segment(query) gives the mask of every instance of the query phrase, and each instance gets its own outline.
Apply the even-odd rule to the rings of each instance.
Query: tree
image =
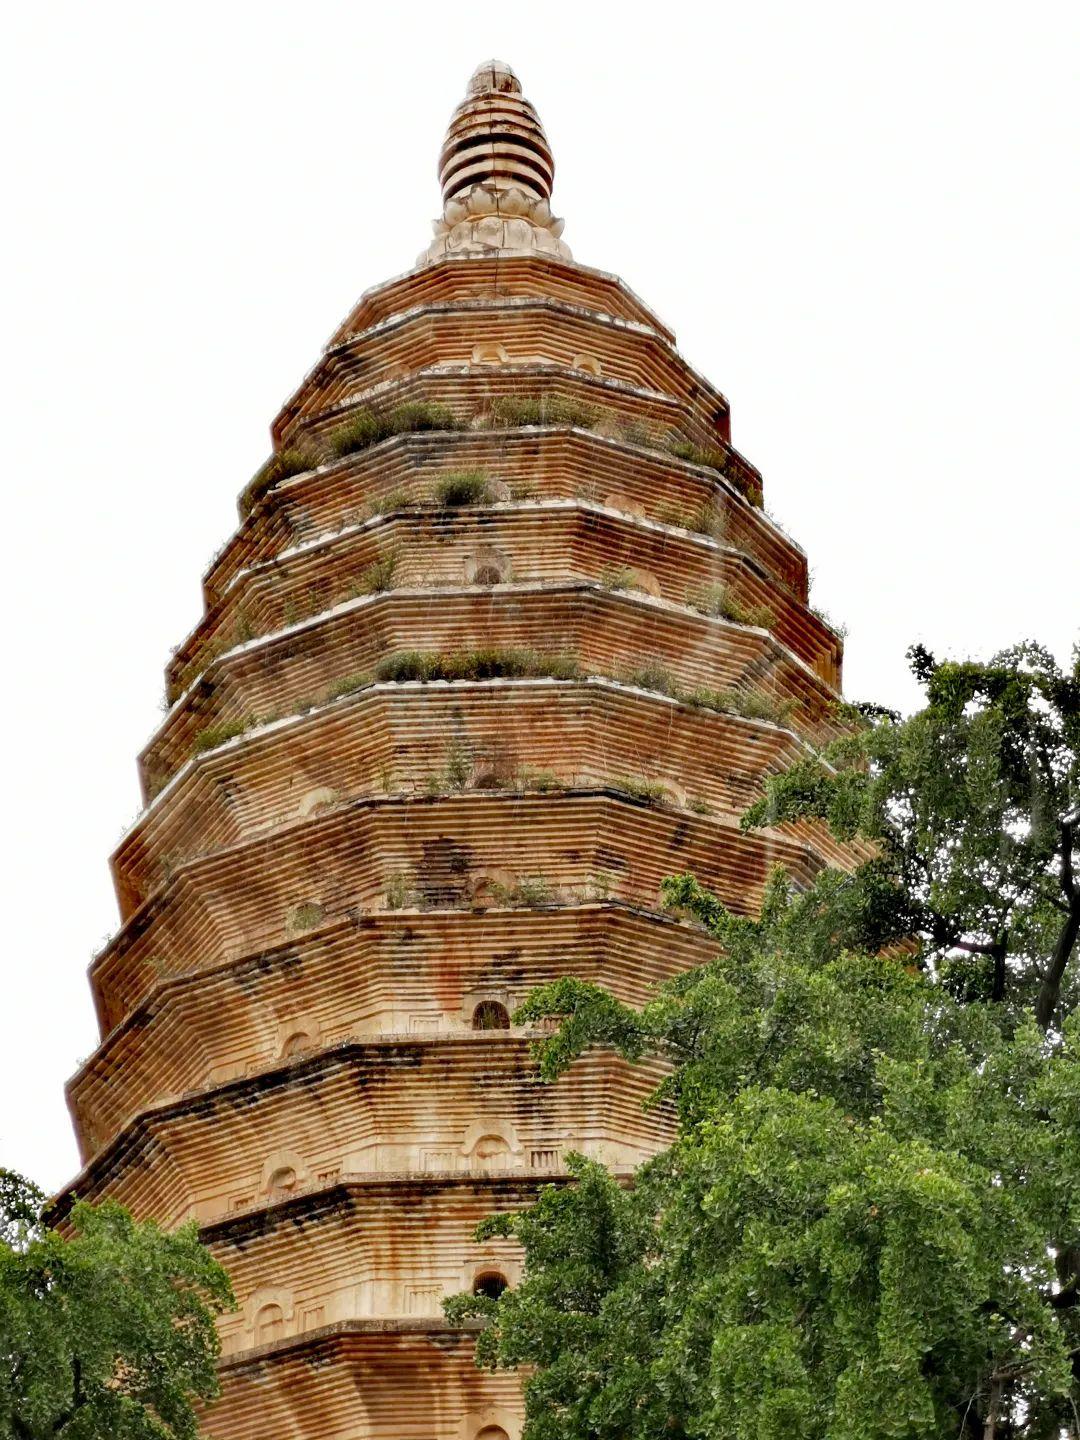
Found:
[[[1080,670],[1065,677],[1043,652],[1028,646],[985,665],[940,665],[916,653],[928,705],[908,721],[874,712],[828,752],[771,783],[747,825],[815,815],[846,840],[874,842],[851,873],[827,870],[801,894],[776,874],[757,919],[735,916],[689,876],[666,882],[666,899],[717,937],[718,957],[669,983],[638,1013],[596,987],[567,978],[533,993],[515,1018],[562,1017],[558,1032],[539,1043],[540,1072],[552,1082],[591,1044],[611,1047],[632,1061],[659,1056],[668,1072],[650,1103],[668,1108],[677,1138],[623,1188],[598,1165],[573,1157],[570,1185],[545,1187],[534,1207],[486,1221],[480,1231],[517,1237],[526,1257],[523,1283],[498,1297],[455,1296],[447,1313],[486,1321],[477,1341],[478,1363],[526,1368],[526,1440],[791,1440],[1047,1440],[1080,1435],[1080,1024],[1076,1001],[1073,854],[1080,783]]]
[[[1044,1030],[1075,1006],[1076,992],[1062,998],[1062,987],[1080,936],[1080,882],[1073,862],[1080,829],[1080,660],[1067,676],[1044,649],[1030,644],[1000,654],[988,663],[940,663],[918,646],[909,651],[913,671],[926,687],[927,706],[905,722],[872,706],[866,722],[817,756],[770,780],[763,798],[743,817],[746,827],[809,816],[825,820],[838,838],[871,840],[880,854],[857,869],[846,896],[852,922],[845,928],[848,939],[871,949],[916,934],[925,964],[947,968],[950,984],[1001,1002],[1031,1003]]]
[[[0,1171],[0,1435],[27,1440],[195,1440],[199,1432],[193,1404],[216,1394],[216,1361],[220,1350],[213,1315],[232,1305],[231,1289],[224,1271],[200,1244],[194,1224],[169,1234],[152,1222],[136,1223],[123,1208],[111,1201],[96,1207],[81,1202],[72,1209],[66,1237],[41,1225],[42,1193],[11,1171]]]

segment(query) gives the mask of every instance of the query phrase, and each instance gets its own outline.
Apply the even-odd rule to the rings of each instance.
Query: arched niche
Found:
[[[483,342],[474,346],[471,355],[471,364],[504,364],[509,363],[509,353],[502,344],[495,342]]]
[[[499,1407],[492,1406],[472,1411],[465,1415],[457,1427],[457,1440],[520,1440],[521,1428],[520,1418],[509,1411]]]
[[[261,1284],[248,1298],[243,1307],[243,1322],[252,1339],[252,1343],[257,1346],[268,1344],[285,1337],[289,1333],[294,1313],[293,1292],[288,1288]]]
[[[489,1170],[516,1168],[521,1162],[523,1148],[512,1125],[505,1121],[490,1119],[476,1122],[468,1128],[459,1151],[466,1160],[470,1169]]]
[[[297,814],[301,817],[311,816],[330,808],[337,802],[338,796],[335,790],[325,785],[308,791],[302,796],[297,809]]]
[[[469,899],[475,905],[481,908],[496,907],[505,904],[508,896],[513,894],[517,886],[517,876],[509,870],[495,869],[474,876],[469,887]]]
[[[588,353],[579,353],[574,356],[571,362],[571,368],[582,371],[597,377],[602,376],[602,367],[598,357]]]
[[[509,1030],[511,1021],[508,1007],[499,1000],[488,998],[481,998],[473,1008],[470,1024],[472,1029],[479,1031]]]
[[[277,1031],[277,1054],[282,1058],[299,1055],[317,1049],[320,1043],[320,1026],[315,1018],[306,1014],[292,1015],[279,1023]]]
[[[492,586],[506,582],[511,572],[510,558],[501,550],[494,546],[484,545],[475,548],[466,556],[463,567],[465,583],[472,585]]]
[[[260,1191],[272,1199],[283,1199],[301,1189],[309,1180],[309,1170],[300,1157],[293,1152],[279,1151],[268,1157],[263,1167],[260,1179]]]

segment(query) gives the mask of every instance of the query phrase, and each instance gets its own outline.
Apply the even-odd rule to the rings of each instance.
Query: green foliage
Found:
[[[715,689],[701,687],[685,695],[685,703],[694,707],[782,725],[788,725],[796,709],[795,702],[781,699],[761,692],[745,691],[731,688]]]
[[[1033,1004],[1041,1025],[1051,1025],[1076,1004],[1075,976],[1065,996],[1061,987],[1080,932],[1080,900],[1071,859],[1080,817],[1080,665],[1066,676],[1045,651],[1029,644],[996,656],[989,664],[936,662],[922,650],[911,651],[913,667],[927,688],[927,706],[904,722],[882,711],[852,717],[861,727],[814,758],[769,781],[765,797],[745,816],[744,825],[760,825],[805,816],[820,818],[840,839],[864,838],[879,847],[879,856],[856,871],[851,884],[863,892],[868,925],[858,942],[875,947],[912,934],[920,938],[924,960],[956,993],[972,991],[1021,1006]]]
[[[723,532],[722,518],[716,506],[710,502],[703,502],[696,506],[688,506],[676,504],[667,504],[658,511],[658,518],[661,523],[672,525],[718,540]]]
[[[660,661],[651,659],[623,669],[617,678],[623,683],[670,696],[678,696],[679,690],[674,674]]]
[[[249,482],[242,493],[240,500],[241,513],[247,515],[259,499],[281,481],[294,475],[306,472],[316,467],[319,462],[316,454],[308,448],[298,446],[287,448],[271,456]]]
[[[331,432],[328,443],[331,452],[336,458],[360,451],[393,435],[425,431],[461,430],[462,424],[449,407],[441,404],[416,401],[385,410],[362,407],[354,410],[345,421]]]
[[[192,1404],[217,1394],[216,1361],[220,1350],[213,1315],[233,1306],[231,1290],[225,1272],[199,1243],[194,1223],[169,1234],[152,1222],[137,1223],[113,1201],[96,1207],[78,1203],[70,1216],[70,1239],[43,1228],[38,1220],[41,1193],[7,1171],[0,1176],[0,1434],[21,1440],[195,1440],[200,1431]]]
[[[444,507],[455,507],[488,504],[493,497],[493,490],[489,479],[483,471],[461,471],[449,473],[438,480],[433,488],[433,496],[437,504]]]
[[[526,396],[509,396],[499,397],[492,401],[488,411],[488,421],[494,428],[512,428],[543,425],[554,426],[571,426],[584,429],[593,429],[604,416],[601,409],[555,395]]]
[[[299,905],[290,912],[287,923],[287,930],[290,935],[297,935],[308,931],[314,928],[322,921],[324,914],[323,906],[316,902],[307,902]]]
[[[389,550],[366,567],[352,587],[352,592],[355,597],[365,596],[384,592],[392,588],[399,558],[396,550]]]
[[[454,653],[407,651],[396,652],[380,661],[376,670],[376,678],[381,681],[421,681],[532,677],[577,678],[581,668],[572,656],[516,647],[492,647]]]
[[[627,590],[638,588],[638,581],[635,571],[630,567],[624,566],[606,567],[599,574],[599,583],[603,588],[615,591]]]
[[[669,897],[707,923],[722,947],[717,960],[672,982],[639,1013],[580,980],[563,980],[536,991],[514,1016],[515,1024],[562,1016],[560,1031],[538,1044],[541,1073],[554,1080],[590,1045],[609,1046],[632,1061],[657,1056],[671,1069],[652,1101],[678,1117],[678,1138],[670,1151],[642,1167],[629,1191],[594,1164],[572,1160],[573,1187],[548,1187],[533,1208],[495,1222],[525,1247],[525,1279],[492,1305],[459,1296],[448,1313],[488,1321],[478,1343],[480,1363],[536,1367],[525,1381],[528,1437],[716,1436],[860,1440],[977,1436],[994,1387],[1007,1387],[1014,1412],[1022,1401],[1041,1428],[1012,1433],[1050,1436],[1070,1418],[1071,1353],[1080,1339],[1075,1311],[1051,1303],[1057,1277],[1048,1242],[1080,1224],[1075,1183],[1080,1107],[1080,1027],[1071,1025],[1062,1051],[1052,1054],[1033,1023],[1010,1030],[987,1004],[961,1005],[922,975],[886,959],[822,949],[818,905],[774,882],[758,922],[737,918],[686,876],[668,886]]]
[[[687,604],[704,614],[725,619],[737,623],[768,629],[775,623],[775,613],[767,606],[746,604],[725,585],[719,584],[705,587],[697,587],[687,592]]]
[[[212,750],[241,735],[258,723],[257,718],[253,716],[246,716],[224,721],[204,728],[197,732],[192,743],[192,754],[199,754]]]
[[[928,704],[907,722],[871,708],[826,755],[774,779],[747,824],[811,817],[878,848],[853,874],[829,869],[801,892],[775,874],[756,919],[736,915],[688,875],[665,882],[665,903],[716,938],[717,958],[668,982],[638,1011],[593,985],[568,977],[533,992],[513,1021],[562,1021],[536,1048],[541,1077],[553,1083],[591,1046],[663,1064],[664,1076],[649,1102],[672,1119],[672,1148],[639,1168],[630,1188],[579,1156],[569,1160],[571,1184],[547,1186],[533,1207],[486,1222],[481,1231],[515,1237],[525,1250],[524,1280],[498,1298],[458,1296],[446,1308],[454,1320],[480,1319],[479,1363],[525,1368],[526,1440],[790,1440],[1057,1440],[1080,1433],[1080,1016],[1074,968],[1080,899],[1072,862],[1080,811],[1080,665],[1066,676],[1043,651],[1027,646],[984,664],[941,665],[920,651],[913,656]]]
[[[620,775],[612,779],[610,783],[615,788],[622,791],[635,799],[648,804],[660,804],[668,798],[668,792],[665,786],[658,782],[649,780],[643,776]]]
[[[340,677],[330,685],[325,693],[325,700],[331,701],[346,695],[352,694],[372,683],[372,677],[367,671]]]
[[[724,473],[729,466],[730,458],[728,452],[719,447],[704,447],[677,435],[673,435],[668,438],[667,447],[674,456],[695,465],[714,469]]]
[[[557,896],[543,875],[520,877],[511,885],[492,885],[492,897],[498,905],[514,908],[532,908],[556,903]]]

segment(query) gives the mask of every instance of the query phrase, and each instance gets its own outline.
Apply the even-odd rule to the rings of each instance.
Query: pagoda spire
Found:
[[[468,84],[466,97],[453,112],[439,158],[438,172],[443,195],[443,216],[434,222],[435,239],[420,258],[420,263],[430,263],[452,254],[528,253],[538,251],[565,259],[573,258],[561,238],[563,221],[552,216],[549,202],[554,178],[554,162],[544,129],[533,106],[523,97],[521,84],[511,68],[502,61],[488,60],[477,67]]]

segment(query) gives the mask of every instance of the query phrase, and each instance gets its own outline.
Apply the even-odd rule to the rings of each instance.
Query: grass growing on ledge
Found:
[[[705,615],[721,618],[737,623],[769,629],[775,622],[774,612],[765,605],[746,605],[726,586],[720,584],[688,590],[686,597],[687,605]]]
[[[487,504],[493,499],[493,488],[487,475],[481,471],[461,471],[449,473],[440,478],[433,487],[433,497],[437,504],[443,507],[455,507]]]
[[[363,407],[351,413],[348,419],[330,433],[328,442],[331,453],[338,458],[362,450],[395,434],[462,429],[463,425],[447,405],[419,401],[404,404],[385,411]]]
[[[249,481],[240,498],[240,507],[243,514],[249,513],[259,499],[282,480],[315,468],[319,462],[318,457],[311,451],[301,447],[289,447],[271,456]]]
[[[678,697],[679,691],[674,675],[667,667],[657,660],[650,660],[623,670],[615,677],[623,683],[639,688],[658,692],[674,698]]]
[[[682,697],[687,705],[694,707],[751,719],[763,720],[782,725],[787,724],[796,708],[795,701],[783,701],[760,692],[741,691],[728,688],[720,690],[701,688]]]
[[[667,505],[659,509],[657,517],[660,523],[671,525],[714,539],[721,539],[723,532],[722,516],[711,502],[703,502],[695,507]]]
[[[631,798],[653,805],[662,803],[670,797],[665,786],[659,782],[649,781],[645,777],[621,775],[612,778],[609,783],[614,788],[628,794]]]
[[[639,588],[635,571],[629,567],[605,567],[600,573],[598,579],[600,585],[607,590],[620,591]]]
[[[407,873],[400,873],[389,877],[385,892],[385,902],[388,909],[397,910],[417,906],[419,899],[419,895],[413,883],[413,877]]]
[[[349,589],[350,599],[385,592],[392,587],[398,563],[398,553],[392,549],[367,566]]]
[[[493,428],[514,428],[523,426],[560,425],[591,429],[599,423],[605,413],[598,407],[587,405],[555,395],[535,396],[505,396],[494,399],[488,409],[486,419]]]
[[[492,898],[497,905],[513,908],[529,908],[555,904],[559,898],[543,875],[519,878],[512,886],[497,884],[491,887]]]
[[[521,647],[494,647],[457,652],[398,651],[384,658],[373,672],[358,672],[338,678],[329,685],[318,702],[307,697],[292,704],[288,713],[295,715],[363,689],[375,682],[482,680],[498,678],[550,678],[573,681],[598,672],[586,669],[573,655]],[[663,695],[694,708],[787,725],[799,707],[797,702],[761,693],[730,688],[683,691],[670,670],[657,660],[648,660],[606,678]],[[197,755],[213,750],[259,725],[271,723],[278,715],[251,715],[204,727],[195,735],[190,753]],[[450,754],[445,774],[430,777],[429,792],[466,788],[465,758]],[[527,789],[559,788],[564,782],[548,772],[521,771],[508,788]],[[654,804],[665,796],[664,787],[622,776],[612,784]],[[147,771],[147,790],[151,799],[163,788],[170,776],[152,766]],[[489,785],[476,788],[500,788]]]
[[[691,464],[717,470],[721,473],[726,473],[730,463],[730,455],[724,450],[717,447],[703,447],[680,436],[674,435],[667,438],[666,447],[672,455]]]
[[[226,721],[205,727],[197,733],[192,744],[192,753],[197,755],[212,750],[241,735],[258,723],[257,716],[249,716]]]
[[[287,933],[291,936],[306,932],[314,928],[322,921],[324,914],[323,906],[315,902],[308,902],[295,907],[288,916],[286,927]]]
[[[325,700],[329,702],[362,689],[371,683],[372,677],[367,671],[340,677],[329,686],[325,693]]]
[[[549,653],[527,648],[494,647],[453,653],[410,651],[398,651],[379,662],[374,676],[377,680],[387,682],[538,677],[573,679],[581,675],[581,667],[573,656],[560,653]]]

